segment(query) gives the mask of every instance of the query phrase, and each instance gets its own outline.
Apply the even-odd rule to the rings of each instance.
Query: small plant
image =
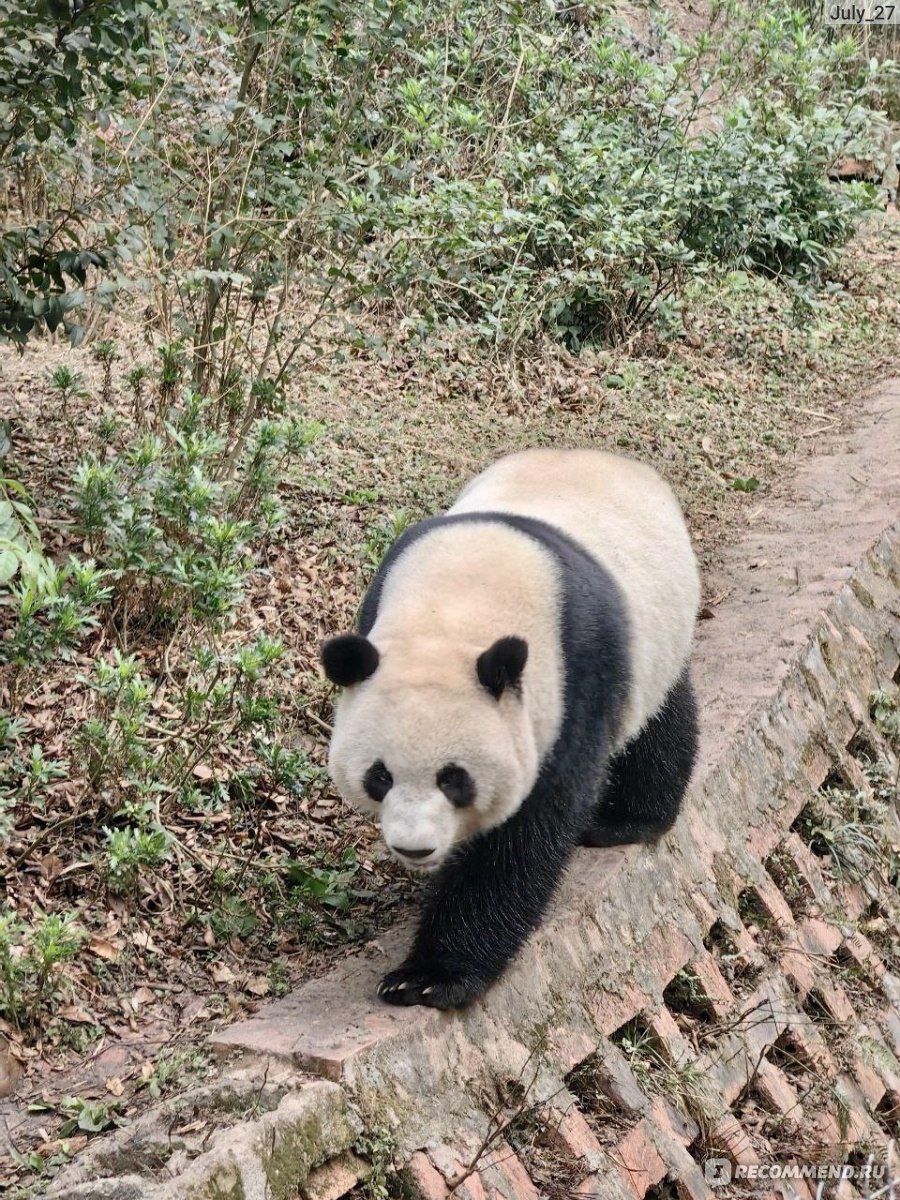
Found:
[[[870,699],[870,712],[877,728],[890,745],[900,751],[900,693],[881,690],[874,693]]]
[[[396,1143],[389,1131],[376,1129],[370,1132],[356,1143],[354,1149],[362,1157],[367,1160],[370,1166],[370,1172],[359,1186],[359,1194],[367,1200],[390,1200],[398,1195],[397,1187],[398,1181],[394,1160],[397,1152]]]
[[[0,915],[0,1011],[15,1028],[31,1038],[36,1035],[45,1011],[51,1011],[59,997],[61,967],[76,957],[86,935],[72,916],[38,912],[32,924],[28,926],[11,913]]]
[[[711,999],[706,993],[699,977],[687,966],[678,971],[665,990],[664,997],[667,1006],[674,1012],[707,1019],[710,1013]]]
[[[661,1045],[657,1036],[638,1019],[619,1032],[615,1039],[626,1058],[641,1088],[667,1097],[677,1105],[683,1105],[705,1128],[714,1112],[714,1101],[706,1073],[698,1063],[686,1058],[681,1060],[672,1059]]]
[[[124,380],[131,394],[133,414],[138,427],[144,426],[147,418],[146,405],[146,385],[151,376],[151,370],[144,365],[138,365],[126,373]]]
[[[98,623],[98,609],[110,600],[112,593],[106,582],[106,573],[98,569],[93,561],[81,562],[71,557],[66,565],[57,568],[45,559],[37,572],[25,571],[9,590],[7,598],[14,620],[9,637],[0,642],[0,663],[11,663],[17,670],[12,679],[12,696],[17,694],[17,678],[41,662],[57,657],[67,658]]]
[[[186,1086],[190,1081],[203,1073],[208,1068],[208,1057],[200,1050],[188,1047],[163,1049],[153,1061],[151,1073],[147,1074],[138,1081],[137,1089],[146,1088],[150,1096],[155,1100],[168,1093]]]
[[[87,395],[82,376],[67,366],[63,365],[55,369],[50,375],[48,383],[48,390],[59,401],[63,417],[67,420],[71,420],[70,406],[73,400],[83,398]]]
[[[414,518],[412,514],[404,510],[399,510],[391,515],[389,519],[378,524],[369,535],[364,546],[364,557],[368,566],[373,572],[377,569],[388,550],[393,543],[413,522]]]
[[[870,793],[839,788],[825,789],[821,802],[808,805],[799,816],[795,826],[816,854],[829,857],[834,871],[867,887],[878,887],[883,880],[893,887],[900,876],[900,856],[896,848],[896,831],[891,814],[891,805],[879,797],[877,789]]]
[[[148,823],[145,827],[103,828],[106,872],[111,891],[122,894],[133,891],[140,871],[158,866],[168,858],[171,837],[163,827]]]
[[[61,760],[47,759],[39,743],[33,743],[29,756],[23,762],[23,778],[20,787],[19,803],[25,808],[29,808],[42,799],[42,793],[51,782],[68,777],[68,762]]]
[[[120,1101],[114,1099],[106,1101],[91,1101],[76,1097],[68,1097],[62,1103],[60,1110],[65,1119],[59,1131],[59,1137],[69,1137],[78,1132],[93,1134],[99,1133],[118,1125],[117,1113],[121,1106]]]
[[[101,398],[104,405],[108,406],[112,403],[113,389],[112,378],[113,366],[120,357],[115,343],[109,340],[102,340],[93,347],[92,356],[96,362],[100,364],[102,371]]]
[[[290,888],[303,903],[314,908],[319,906],[342,911],[349,909],[353,899],[367,899],[371,897],[371,893],[353,888],[351,884],[359,869],[355,852],[352,848],[345,851],[337,863],[330,862],[327,856],[321,852],[314,855],[311,862],[289,861],[284,865],[284,876]]]

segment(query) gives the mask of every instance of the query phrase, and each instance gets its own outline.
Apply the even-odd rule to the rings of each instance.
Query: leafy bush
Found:
[[[260,419],[239,439],[212,423],[212,404],[192,392],[181,407],[167,411],[159,425],[104,462],[89,454],[77,468],[72,497],[73,512],[90,548],[113,583],[112,616],[124,642],[136,622],[157,621],[172,626],[186,613],[210,626],[225,622],[239,601],[251,558],[249,544],[277,526],[281,515],[274,488],[283,462],[298,455],[318,435],[318,427],[300,419]]]
[[[89,269],[108,267],[109,253],[99,229],[92,232],[85,228],[99,215],[92,191],[80,189],[55,205],[36,181],[32,168],[44,148],[54,155],[73,142],[83,125],[86,111],[97,112],[101,128],[109,123],[103,106],[133,86],[136,64],[146,37],[148,16],[163,6],[144,0],[79,0],[40,0],[26,5],[0,0],[0,161],[17,179],[21,204],[18,221],[0,232],[0,337],[22,343],[41,324],[53,332],[63,321],[78,336],[69,314],[80,304]]]
[[[152,15],[133,0],[114,21],[99,3],[85,5],[83,48],[73,68],[110,96],[106,142],[76,129],[72,95],[51,92],[39,129],[59,130],[45,144],[25,137],[36,123],[14,123],[15,154],[6,169],[19,181],[39,175],[55,197],[85,195],[79,180],[88,165],[96,186],[80,216],[103,240],[96,266],[117,264],[104,294],[140,287],[168,340],[183,339],[189,384],[224,408],[279,391],[297,363],[324,350],[318,333],[324,316],[398,312],[416,329],[444,320],[473,323],[489,341],[514,342],[545,327],[577,346],[586,338],[615,341],[653,320],[677,330],[683,280],[722,264],[794,277],[815,287],[874,194],[830,188],[824,171],[848,147],[874,150],[882,132],[874,111],[896,73],[890,63],[861,63],[855,44],[814,29],[798,8],[753,10],[733,0],[714,6],[709,32],[689,46],[671,35],[658,12],[651,45],[625,40],[605,5],[586,5],[584,22],[565,21],[553,5],[527,0],[490,5],[461,0],[437,8],[417,0],[320,0],[303,6],[206,0],[188,10],[177,0]],[[52,280],[20,287],[35,297],[33,320],[53,320],[63,274],[91,266],[73,251]],[[41,261],[44,251],[32,228],[22,261]],[[93,39],[105,19],[115,26],[101,56]],[[7,336],[24,336],[28,329],[8,323]]]

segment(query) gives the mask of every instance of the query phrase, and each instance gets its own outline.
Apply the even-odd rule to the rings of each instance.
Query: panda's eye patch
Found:
[[[474,803],[476,792],[475,783],[468,771],[461,767],[454,764],[448,764],[439,771],[436,777],[436,784],[455,807],[462,808],[469,806]]]
[[[381,802],[393,786],[393,777],[382,761],[377,759],[368,769],[363,779],[364,788],[371,799],[377,802]]]

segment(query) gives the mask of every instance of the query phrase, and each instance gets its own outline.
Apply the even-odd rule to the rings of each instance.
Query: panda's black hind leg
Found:
[[[588,827],[580,839],[583,845],[598,847],[657,840],[674,824],[691,775],[697,748],[697,708],[688,668],[669,692],[663,705],[634,741],[610,763],[606,782]]]

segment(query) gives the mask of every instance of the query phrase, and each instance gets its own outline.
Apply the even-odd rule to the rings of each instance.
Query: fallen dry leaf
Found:
[[[70,1023],[92,1025],[99,1023],[96,1017],[91,1014],[83,1007],[76,1005],[61,1006],[57,1011],[58,1015]]]
[[[245,990],[254,995],[262,997],[268,994],[271,986],[267,977],[263,975],[258,975],[249,979],[245,986]]]
[[[142,986],[133,993],[130,998],[130,1002],[135,1013],[140,1007],[144,1007],[155,1000],[155,993],[149,988]]]
[[[41,873],[47,880],[52,881],[61,873],[64,868],[64,864],[61,858],[57,854],[50,852],[41,859],[40,865]]]
[[[111,1076],[106,1081],[106,1090],[115,1097],[121,1097],[124,1091],[124,1085],[122,1080],[116,1076]]]
[[[218,963],[212,967],[210,974],[214,982],[221,984],[226,984],[233,983],[236,978],[235,974],[226,964]]]
[[[5,1098],[13,1094],[24,1070],[24,1064],[13,1052],[10,1044],[4,1040],[0,1043],[0,1098]]]
[[[106,939],[95,935],[91,937],[87,945],[87,949],[96,956],[107,961],[114,961],[118,956],[119,951],[113,944]]]
[[[153,941],[150,932],[143,930],[136,930],[132,935],[132,943],[139,948],[158,953],[159,949]]]

